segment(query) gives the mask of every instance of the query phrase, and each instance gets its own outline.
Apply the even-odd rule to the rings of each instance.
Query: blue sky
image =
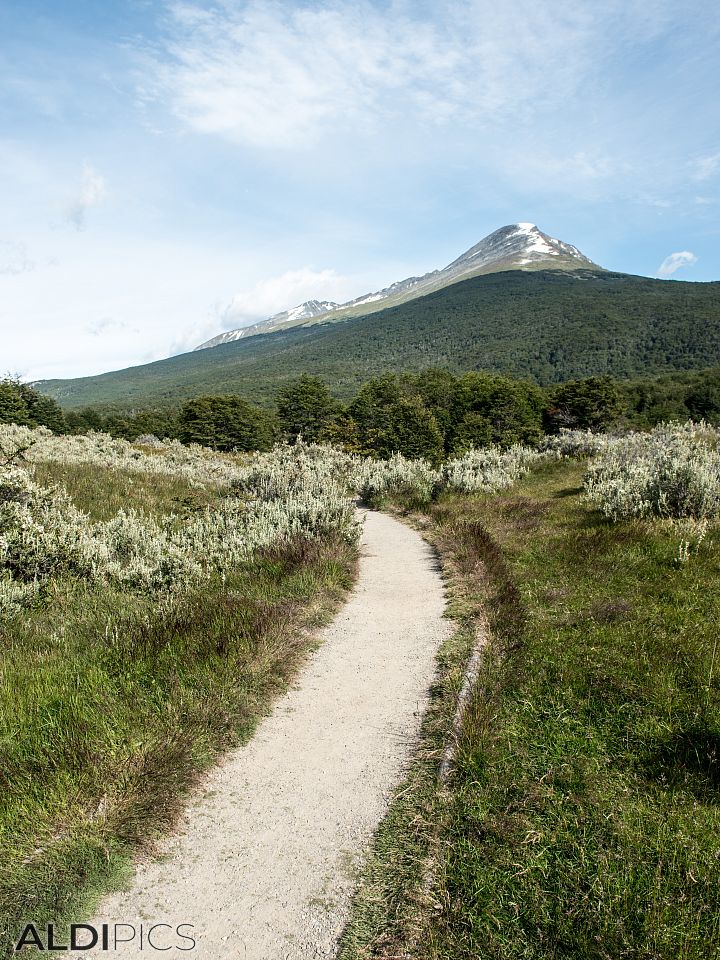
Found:
[[[186,351],[215,333],[254,321],[310,298],[344,300],[446,264],[499,225],[530,220],[612,270],[698,281],[720,279],[720,18],[713,0],[575,0],[571,5],[537,0],[417,0],[161,2],[157,0],[0,0],[0,325],[3,369],[31,379],[86,375]]]

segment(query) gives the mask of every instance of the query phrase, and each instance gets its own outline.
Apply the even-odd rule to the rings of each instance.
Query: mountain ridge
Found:
[[[503,226],[489,234],[445,267],[422,275],[395,282],[388,287],[359,297],[341,304],[325,301],[311,300],[259,322],[221,333],[197,346],[194,350],[207,349],[252,336],[320,322],[340,322],[352,316],[363,316],[412,300],[474,276],[516,269],[523,270],[553,269],[558,270],[574,270],[580,268],[603,270],[576,247],[552,237],[528,221]]]
[[[271,406],[278,391],[305,372],[323,377],[339,400],[351,397],[363,381],[386,372],[416,372],[431,366],[457,371],[486,370],[529,379],[543,385],[606,372],[621,378],[703,368],[720,362],[720,282],[695,283],[661,280],[581,268],[573,272],[560,270],[510,271],[477,276],[400,305],[342,323],[323,323],[281,330],[138,366],[80,379],[36,382],[37,389],[59,401],[66,409],[95,405],[126,411],[176,405],[184,399],[205,394],[239,394],[254,402]]]

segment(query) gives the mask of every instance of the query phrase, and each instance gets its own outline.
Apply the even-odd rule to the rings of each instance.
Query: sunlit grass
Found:
[[[448,960],[555,958],[614,960],[621,957],[706,960],[720,955],[720,686],[718,679],[717,625],[719,621],[717,527],[711,527],[683,559],[679,523],[660,520],[611,522],[584,499],[581,485],[583,464],[545,465],[504,494],[485,497],[445,496],[427,508],[431,532],[452,572],[453,607],[464,619],[486,612],[491,643],[477,691],[465,718],[449,793],[417,791],[411,820],[396,819],[392,872],[397,877],[398,840],[425,819],[422,854],[429,868],[414,888],[410,871],[400,878],[405,890],[372,888],[354,922],[357,934],[344,957],[407,956]],[[415,909],[389,909],[391,903],[413,904]]]
[[[231,558],[232,539],[241,535],[233,513],[217,539],[226,561],[200,576],[169,583],[167,588],[86,577],[81,568],[60,565],[48,572],[41,591],[0,618],[0,956],[11,955],[13,936],[21,924],[83,918],[93,898],[127,870],[134,849],[149,842],[171,826],[198,774],[229,748],[244,743],[314,644],[311,629],[330,615],[352,584],[357,553],[354,538],[338,521],[352,515],[352,503],[314,500],[315,512],[307,523],[299,514],[294,528],[265,539],[265,544]],[[39,461],[29,467],[44,496],[47,483],[66,489],[71,503],[58,497],[53,519],[60,530],[72,522],[73,505],[89,516],[88,522],[109,521],[121,511],[135,510],[151,533],[153,520],[174,516],[178,535],[238,501],[238,494],[216,483],[201,484],[169,470],[151,473],[94,463]],[[305,461],[292,474],[296,489],[319,482],[317,472],[325,467],[312,459],[314,481],[305,477]],[[264,461],[270,476],[291,473],[269,457]],[[40,562],[47,526],[34,528]],[[215,464],[197,454],[198,468],[212,477]],[[281,513],[289,500],[284,489],[277,491],[276,506]],[[15,487],[5,487],[12,522]],[[255,470],[258,484],[268,480],[260,466]]]
[[[170,474],[147,474],[83,463],[60,463],[51,461],[32,464],[32,473],[36,480],[43,485],[58,484],[66,489],[76,507],[98,521],[109,520],[121,510],[133,509],[146,515],[161,516],[182,514],[211,505],[218,495],[216,490],[193,485],[183,477]]]

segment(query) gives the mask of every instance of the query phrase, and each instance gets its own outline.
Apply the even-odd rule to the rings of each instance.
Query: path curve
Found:
[[[107,897],[93,923],[171,924],[192,924],[196,947],[190,951],[176,948],[191,945],[161,926],[153,933],[156,947],[177,944],[163,953],[134,942],[114,952],[76,951],[66,957],[161,957],[197,960],[307,960],[334,956],[337,940],[347,916],[357,868],[412,749],[434,672],[437,647],[449,633],[442,582],[432,550],[415,531],[382,513],[363,511],[365,519],[358,582],[349,600],[321,635],[322,644],[305,665],[296,685],[280,699],[248,745],[233,752],[209,776],[201,793],[186,811],[178,832],[163,845],[161,858],[139,864],[130,890]]]

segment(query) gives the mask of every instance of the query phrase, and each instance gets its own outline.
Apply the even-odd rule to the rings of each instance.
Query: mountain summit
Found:
[[[597,269],[595,265],[574,246],[551,237],[543,232],[533,223],[522,223],[501,227],[464,253],[441,272],[449,272],[474,275],[480,272],[494,272],[511,269],[576,269],[580,267]]]
[[[338,322],[352,317],[363,316],[425,295],[476,275],[515,270],[602,270],[572,245],[556,239],[544,233],[535,224],[523,222],[502,227],[480,241],[447,266],[418,277],[413,277],[397,282],[382,290],[365,295],[340,305],[331,302],[312,300],[252,325],[222,333],[195,348],[201,350],[255,335],[322,322]]]

